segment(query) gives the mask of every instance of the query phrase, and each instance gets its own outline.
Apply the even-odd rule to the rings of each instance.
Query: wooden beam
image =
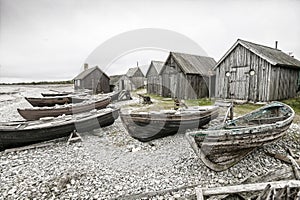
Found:
[[[247,184],[241,185],[229,186],[210,188],[201,188],[204,196],[214,195],[227,194],[231,194],[245,192],[251,192],[255,191],[264,190],[269,183],[274,189],[283,188],[287,185],[291,188],[295,188],[300,187],[300,181],[298,180],[290,180],[288,181],[283,181],[269,182],[261,183]]]
[[[268,184],[267,185],[262,192],[258,197],[257,200],[263,200],[268,198],[266,197],[268,197],[271,190],[271,186],[272,185]]]
[[[288,156],[288,157],[292,164],[292,166],[294,173],[296,179],[299,180],[300,180],[300,171],[299,173],[300,168],[298,164],[292,156]]]

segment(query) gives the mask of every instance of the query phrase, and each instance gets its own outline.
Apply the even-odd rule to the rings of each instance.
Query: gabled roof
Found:
[[[81,80],[85,78],[86,77],[95,70],[100,70],[102,74],[109,78],[110,77],[106,75],[108,74],[106,74],[97,66],[90,68],[83,71],[74,78],[74,80]]]
[[[112,75],[114,76],[110,76],[110,83],[111,85],[115,85],[123,75]]]
[[[129,68],[126,74],[126,76],[131,77],[133,77],[138,70],[140,70],[142,72],[139,67],[135,67],[133,68]]]
[[[237,47],[235,46],[241,45],[247,49],[273,65],[280,65],[287,66],[300,67],[300,61],[290,56],[278,49],[273,48],[250,42],[244,40],[238,39],[234,44],[218,62],[214,69],[219,66],[219,64]]]
[[[145,76],[149,68],[149,65],[143,65],[139,66],[139,67],[143,74]]]
[[[165,62],[159,61],[151,61],[151,63],[148,69],[146,74],[144,75],[147,76],[148,76],[149,70],[150,72],[151,65],[154,67],[157,73],[157,74],[161,74],[160,73],[163,67]]]
[[[213,58],[204,56],[195,55],[182,53],[174,52],[170,52],[170,54],[167,60],[172,56],[181,69],[185,74],[197,74],[209,76],[211,71],[215,65],[217,63],[216,62]]]

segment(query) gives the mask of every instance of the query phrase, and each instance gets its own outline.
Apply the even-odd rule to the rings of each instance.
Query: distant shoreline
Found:
[[[0,85],[47,85],[62,84],[73,84],[73,81],[72,80],[69,80],[65,81],[40,81],[34,82],[36,81],[31,82],[27,82],[13,83],[0,83]]]

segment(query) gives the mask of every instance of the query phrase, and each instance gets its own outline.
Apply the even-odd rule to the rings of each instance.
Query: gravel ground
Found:
[[[130,199],[131,195],[176,188],[184,186],[192,186],[196,184],[202,187],[210,187],[237,184],[249,176],[262,175],[276,167],[285,167],[283,163],[264,154],[264,150],[284,153],[287,146],[300,156],[300,125],[292,124],[283,139],[275,143],[256,150],[233,167],[223,172],[214,172],[206,167],[193,152],[183,134],[179,134],[145,143],[132,139],[125,130],[119,117],[111,126],[80,134],[84,141],[66,145],[66,138],[58,140],[52,145],[47,147],[8,153],[0,152],[0,199]],[[13,110],[19,106],[29,106],[23,99],[24,95],[33,95],[42,90],[46,90],[50,88],[25,88],[20,88],[20,92],[14,100],[0,102],[1,108],[1,121],[20,118]],[[188,188],[143,198],[146,199],[196,199],[194,187]],[[120,102],[119,106],[131,102]]]

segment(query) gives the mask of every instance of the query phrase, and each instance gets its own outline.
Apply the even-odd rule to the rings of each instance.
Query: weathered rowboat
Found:
[[[177,111],[173,110],[169,110],[157,112],[146,112],[132,113],[121,112],[120,115],[122,121],[129,134],[134,138],[140,141],[145,142],[155,139],[184,132],[188,129],[199,128],[205,125],[210,121],[218,116],[218,107],[212,106],[197,106],[191,107]]]
[[[40,94],[44,97],[54,97],[61,96],[65,96],[73,94],[73,92],[62,92],[60,93],[42,93]]]
[[[18,109],[19,114],[25,119],[30,120],[36,120],[43,117],[56,117],[63,114],[68,115],[85,112],[95,109],[101,109],[106,107],[110,102],[110,97],[105,97],[100,99],[85,101],[80,103],[63,105],[52,107],[34,108]]]
[[[84,101],[85,100],[87,99],[73,96],[57,96],[59,97],[52,96],[54,97],[47,97],[37,98],[25,97],[25,98],[32,106],[37,107],[42,107],[46,106],[49,107],[57,105],[61,105],[73,103],[79,103]]]
[[[292,122],[295,114],[292,108],[289,106],[280,102],[273,102],[245,115],[229,121],[217,127],[210,128],[206,130],[191,131],[186,133],[186,137],[197,155],[198,155],[206,166],[216,171],[222,171],[227,169],[234,165],[253,150],[265,144],[273,142],[281,138]]]
[[[40,119],[42,120],[30,121],[4,122],[0,123],[0,151],[9,148],[17,147],[40,142],[54,139],[69,136],[72,131],[76,130],[80,132],[90,131],[98,128],[108,126],[114,123],[115,119],[117,119],[119,115],[119,109],[113,108],[106,108],[101,110],[95,110],[88,112],[74,115],[70,115],[60,116],[56,118],[52,117],[44,118]]]

